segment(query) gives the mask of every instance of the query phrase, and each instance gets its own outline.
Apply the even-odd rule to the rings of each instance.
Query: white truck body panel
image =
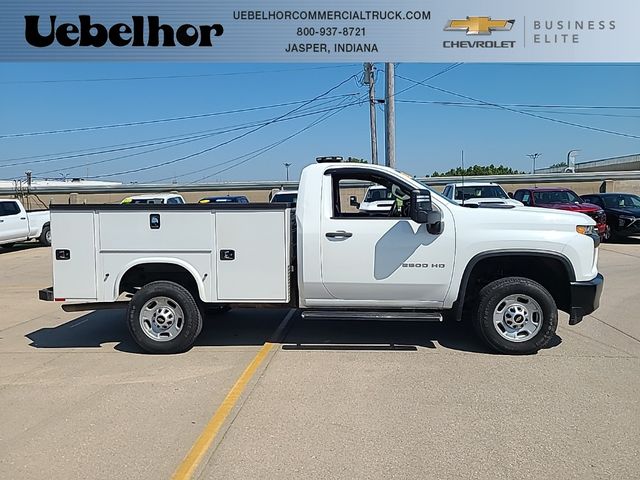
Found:
[[[56,228],[56,235],[52,236],[52,249],[69,249],[72,257],[67,261],[58,261],[52,255],[54,264],[53,275],[54,285],[58,287],[56,291],[56,297],[61,298],[88,301],[97,299],[97,286],[98,282],[96,264],[95,221],[93,212],[74,212],[72,225],[63,217]],[[51,215],[55,222],[55,213]]]
[[[222,211],[215,214],[217,220],[216,237],[218,250],[234,249],[236,253],[233,261],[223,260],[219,254],[216,258],[218,278],[225,280],[217,283],[217,300],[227,302],[253,302],[288,301],[289,285],[289,272],[287,268],[289,253],[289,240],[290,223],[280,211],[257,212],[253,211]]]
[[[112,302],[118,299],[122,278],[132,267],[149,264],[170,264],[184,268],[195,280],[201,301],[208,302],[254,303],[258,301],[284,303],[289,302],[290,242],[290,209],[269,210],[261,211],[259,207],[249,210],[194,209],[179,205],[154,211],[154,206],[131,205],[113,210],[96,206],[95,210],[70,207],[54,210],[51,218],[57,233],[53,238],[53,251],[70,250],[69,260],[56,260],[54,253],[54,297],[72,301]],[[235,250],[233,261],[221,259],[219,250],[227,248]],[[151,215],[159,215],[159,228],[151,228]]]
[[[36,211],[27,212],[21,202],[15,199],[0,199],[0,245],[10,243],[21,242],[40,237],[44,226],[50,222],[50,215],[48,210]]]

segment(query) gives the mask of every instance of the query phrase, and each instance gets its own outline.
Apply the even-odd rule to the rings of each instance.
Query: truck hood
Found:
[[[593,204],[587,203],[576,204],[574,203],[553,203],[549,204],[541,205],[540,208],[554,209],[561,210],[577,212],[592,212],[603,209]]]
[[[536,207],[516,206],[513,208],[476,208],[460,207],[474,216],[474,220],[489,225],[514,225],[519,224],[526,225],[528,228],[553,230],[555,225],[563,230],[579,225],[595,225],[595,221],[591,218],[583,213],[579,212]]]
[[[500,198],[496,197],[494,198],[478,198],[468,199],[464,201],[464,204],[499,204],[506,205],[523,206],[522,202],[517,200],[508,198],[509,199]],[[456,200],[457,203],[462,204],[462,201]]]

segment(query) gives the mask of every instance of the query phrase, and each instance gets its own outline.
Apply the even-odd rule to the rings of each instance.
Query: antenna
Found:
[[[464,199],[465,201],[464,194],[464,150],[461,150],[461,174],[462,194],[462,204],[464,207]]]

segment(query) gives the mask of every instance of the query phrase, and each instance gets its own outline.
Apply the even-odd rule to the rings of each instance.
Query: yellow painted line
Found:
[[[210,447],[225,421],[233,409],[247,385],[259,367],[276,344],[267,342],[262,347],[238,379],[208,423],[172,477],[173,480],[186,480],[191,479],[194,472],[200,463]]]

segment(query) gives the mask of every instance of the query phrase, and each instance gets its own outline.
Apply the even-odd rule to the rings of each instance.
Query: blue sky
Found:
[[[317,102],[175,121],[86,131],[16,137],[8,135],[164,119],[310,100],[362,71],[362,65],[264,64],[7,63],[0,65],[0,179],[16,178],[29,168],[38,177],[59,178],[63,175],[126,181],[203,181],[216,181],[285,178],[284,162],[292,162],[291,177],[297,178],[301,169],[319,155],[337,155],[370,158],[368,105],[351,105],[338,112],[337,107],[354,102],[367,90],[353,78]],[[461,148],[465,150],[465,164],[504,164],[523,171],[532,169],[528,153],[539,152],[538,167],[562,161],[570,149],[580,149],[579,161],[640,152],[640,140],[556,123],[496,108],[406,102],[465,102],[469,100],[419,86],[397,95],[397,167],[413,175],[424,175],[458,166]],[[463,64],[428,82],[432,85],[489,103],[552,105],[640,107],[640,65]],[[517,106],[511,108],[602,129],[640,137],[640,109],[596,109],[534,108]],[[279,118],[297,106],[301,109],[292,115],[321,111],[339,113],[239,166],[233,159],[279,141],[303,129],[322,116],[323,112],[288,121],[278,121],[251,133],[248,128],[174,145],[202,132]],[[445,69],[449,64],[397,64],[397,75],[420,81]],[[179,159],[207,149],[211,151],[157,168],[131,173],[117,174]],[[378,109],[381,160],[384,152],[383,133],[384,112]],[[384,73],[380,71],[376,86],[379,99],[384,95]],[[413,84],[398,77],[397,92]],[[117,151],[86,156],[90,149]],[[154,144],[141,148],[128,148],[137,144]],[[225,146],[211,148],[229,140]]]

